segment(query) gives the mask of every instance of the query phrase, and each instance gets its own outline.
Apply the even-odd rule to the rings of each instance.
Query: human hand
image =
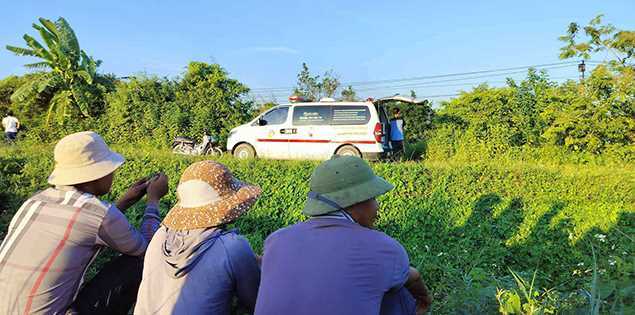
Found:
[[[152,203],[157,204],[161,198],[167,194],[168,190],[168,179],[166,175],[162,173],[160,173],[148,182],[147,190],[148,204]]]
[[[143,197],[146,193],[146,189],[148,185],[147,178],[143,178],[138,180],[130,186],[124,195],[117,201],[116,205],[119,210],[123,212],[133,205]]]
[[[419,299],[416,300],[416,309],[415,314],[418,315],[422,315],[426,314],[430,306],[432,301],[430,296],[426,294],[423,298]]]

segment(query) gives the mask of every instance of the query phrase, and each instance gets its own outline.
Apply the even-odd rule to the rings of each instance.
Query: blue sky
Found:
[[[635,29],[635,1],[481,1],[236,1],[232,2],[204,1],[28,1],[5,1],[0,12],[0,44],[24,46],[21,36],[25,33],[36,34],[30,25],[40,16],[52,19],[63,16],[70,22],[79,37],[82,48],[104,62],[100,70],[122,76],[144,73],[173,77],[182,73],[188,61],[218,62],[235,78],[255,89],[254,96],[282,100],[289,94],[284,90],[262,92],[261,88],[293,86],[302,62],[307,62],[312,71],[319,73],[333,69],[343,83],[415,77],[558,62],[558,50],[562,45],[557,39],[571,21],[586,23],[598,13],[605,13],[605,20],[623,29]],[[452,94],[477,82],[486,81],[493,85],[503,84],[504,77],[487,78],[431,84],[414,88],[419,96]],[[28,59],[16,56],[0,48],[0,77],[26,72],[22,66]],[[358,92],[365,97],[409,92],[410,87],[396,87],[389,84]],[[574,66],[550,70],[552,77],[561,80],[578,77]],[[599,55],[594,60],[603,60],[605,56]],[[509,75],[519,79],[522,74]]]

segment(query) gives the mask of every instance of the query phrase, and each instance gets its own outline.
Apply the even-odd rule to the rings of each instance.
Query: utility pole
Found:
[[[583,59],[579,65],[578,63],[578,69],[580,73],[580,81],[583,82],[585,78],[585,73],[586,67],[585,62]]]

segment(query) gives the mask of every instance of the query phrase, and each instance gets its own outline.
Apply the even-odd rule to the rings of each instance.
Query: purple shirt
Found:
[[[306,315],[319,314],[414,314],[415,301],[404,287],[409,271],[409,262],[407,254],[403,247],[395,240],[381,232],[369,229],[343,219],[331,218],[316,218],[276,231],[265,240],[261,280],[257,301],[255,314],[260,315],[289,314],[302,314]]]

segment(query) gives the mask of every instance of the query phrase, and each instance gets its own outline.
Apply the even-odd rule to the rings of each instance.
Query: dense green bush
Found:
[[[103,133],[108,142],[120,142],[124,143],[144,141],[161,145],[165,145],[169,143],[183,126],[181,119],[181,110],[176,103],[175,82],[165,79],[139,76],[131,78],[129,82],[118,82],[116,91],[108,95],[107,100],[108,105],[105,116],[102,117],[104,128]]]
[[[600,65],[593,71],[591,76],[581,84],[571,81],[561,84],[550,81],[547,75],[530,70],[526,79],[519,83],[509,80],[508,86],[499,88],[482,85],[448,102],[444,102],[433,118],[432,128],[424,132],[423,136],[412,140],[425,142],[426,156],[434,159],[456,157],[464,158],[486,156],[490,157],[513,156],[524,159],[527,155],[537,157],[536,161],[550,161],[566,159],[562,162],[587,163],[591,161],[620,161],[625,164],[635,161],[635,70],[628,68],[612,70]]]
[[[625,290],[632,289],[635,245],[632,237],[635,233],[635,171],[631,166],[587,166],[571,165],[553,166],[484,158],[478,162],[431,160],[415,163],[375,163],[372,168],[397,186],[395,190],[380,199],[382,207],[377,227],[399,240],[409,253],[412,264],[421,270],[434,293],[434,309],[441,313],[496,313],[496,288],[514,286],[509,268],[528,278],[537,269],[537,287],[554,290],[561,299],[559,308],[572,310],[586,302],[577,289],[589,289],[592,268],[591,243],[595,247],[605,302],[612,303],[619,300],[632,310],[635,302]],[[300,212],[306,197],[309,177],[317,163],[256,160],[245,161],[222,157],[221,161],[229,166],[238,177],[260,185],[265,193],[250,212],[235,224],[246,235],[257,252],[261,251],[264,238],[277,229],[304,219]],[[0,221],[0,231],[6,232],[6,223],[22,201],[36,190],[46,187],[45,179],[51,168],[51,146],[0,149],[4,169],[0,181],[0,191],[5,193],[2,202],[10,202]],[[171,191],[163,202],[161,211],[164,215],[176,200],[174,192],[180,173],[196,158],[176,156],[162,150],[126,147],[116,147],[129,161],[118,171],[111,198],[120,194],[136,178],[158,171],[165,171],[170,178]],[[140,219],[142,207],[138,206],[126,214],[135,221]]]
[[[210,131],[223,142],[230,129],[252,118],[253,103],[242,99],[249,89],[236,80],[229,78],[227,74],[220,66],[197,62],[191,62],[182,79],[172,80],[153,77],[134,77],[128,82],[119,82],[116,91],[107,96],[108,107],[106,113],[102,118],[103,134],[112,142],[128,143],[133,142],[144,142],[161,146],[166,146],[178,135],[199,139],[205,131]]]

